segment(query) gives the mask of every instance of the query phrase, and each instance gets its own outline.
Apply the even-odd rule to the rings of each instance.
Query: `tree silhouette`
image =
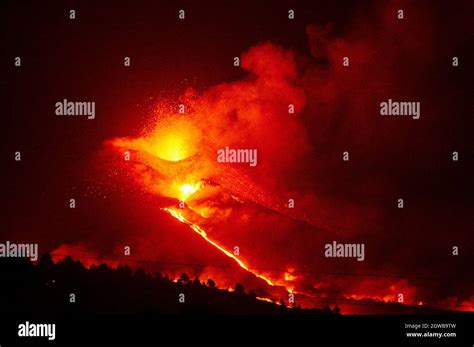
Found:
[[[144,280],[148,277],[144,270],[142,268],[138,268],[140,269],[137,269],[134,275],[135,278],[139,280]]]
[[[124,266],[120,264],[117,267],[117,271],[120,276],[124,278],[128,278],[132,275],[132,271],[128,266]]]
[[[195,278],[192,283],[193,285],[193,286],[197,287],[201,286],[201,282],[200,282],[198,277],[195,277]]]
[[[326,305],[323,309],[323,313],[328,314],[332,314],[332,311],[328,303],[326,303]]]
[[[186,273],[182,273],[180,277],[177,282],[180,284],[185,285],[186,285],[190,283],[190,279],[189,277]]]
[[[245,290],[244,286],[239,283],[236,283],[234,290],[236,294],[242,295],[245,294]]]
[[[186,273],[182,273],[177,282],[170,280],[166,274],[155,273],[154,275],[139,268],[133,272],[128,265],[118,265],[115,269],[106,264],[92,265],[87,269],[81,262],[68,257],[54,263],[49,254],[43,255],[37,265],[33,265],[29,259],[0,258],[1,281],[0,298],[5,312],[40,312],[48,317],[56,317],[57,313],[68,312],[81,319],[97,314],[120,314],[132,317],[140,317],[144,314],[185,314],[189,313],[218,314],[230,312],[238,314],[289,314],[290,310],[286,306],[273,304],[256,299],[256,290],[250,290],[247,295],[242,284],[236,283],[234,292],[216,288],[215,282],[209,278],[203,286],[197,276],[192,282]],[[183,293],[182,286],[186,286],[186,295],[193,299],[183,304],[176,301],[177,293]],[[70,295],[74,294],[75,302],[70,301]]]
[[[45,271],[49,271],[54,267],[54,263],[49,253],[46,253],[42,255],[38,263],[38,266],[40,270]]]

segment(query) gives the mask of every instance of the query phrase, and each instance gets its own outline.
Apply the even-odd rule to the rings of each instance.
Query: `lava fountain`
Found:
[[[211,239],[204,229],[196,223],[185,217],[185,213],[195,212],[203,218],[206,214],[202,207],[193,205],[192,200],[193,196],[205,190],[216,186],[217,177],[226,177],[222,173],[222,169],[212,162],[206,154],[198,151],[200,140],[201,132],[189,119],[171,117],[163,119],[149,135],[136,138],[116,138],[111,142],[116,148],[129,150],[140,165],[149,168],[148,173],[142,177],[142,183],[155,193],[179,200],[179,208],[168,206],[161,208],[178,221],[187,225],[204,240],[236,263],[241,268],[272,286],[276,285],[275,281],[261,273],[251,269],[245,262],[216,241]],[[137,174],[144,172],[138,169]]]

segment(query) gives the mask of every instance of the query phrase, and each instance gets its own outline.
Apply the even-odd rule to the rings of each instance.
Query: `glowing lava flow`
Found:
[[[272,300],[268,298],[262,297],[258,297],[257,295],[256,299],[258,300],[267,302],[272,303],[279,305],[281,305],[280,303],[276,302],[275,302]]]
[[[166,211],[179,221],[188,225],[198,234],[209,243],[218,249],[222,252],[227,256],[231,258],[236,262],[237,262],[240,267],[256,276],[257,277],[262,279],[268,283],[269,285],[274,286],[273,282],[267,278],[252,271],[239,259],[230,252],[225,249],[213,241],[209,239],[206,232],[202,228],[186,219],[180,212],[174,209],[170,208],[163,208],[164,211]]]

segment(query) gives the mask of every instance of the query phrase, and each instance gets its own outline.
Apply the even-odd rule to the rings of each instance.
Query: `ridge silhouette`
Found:
[[[16,313],[20,312],[51,315],[67,313],[87,317],[91,314],[119,314],[131,315],[154,314],[158,315],[239,314],[256,314],[305,315],[310,314],[325,315],[334,315],[334,311],[330,309],[302,309],[296,302],[290,309],[282,298],[273,298],[274,302],[258,300],[254,289],[246,290],[242,284],[236,282],[234,292],[218,289],[212,279],[191,278],[183,272],[176,282],[161,273],[150,274],[140,268],[134,271],[128,266],[119,265],[115,269],[106,264],[94,265],[87,268],[78,260],[66,257],[54,263],[49,253],[43,255],[35,266],[28,258],[0,258],[0,306],[2,311]],[[184,303],[180,301],[180,294],[184,294]]]

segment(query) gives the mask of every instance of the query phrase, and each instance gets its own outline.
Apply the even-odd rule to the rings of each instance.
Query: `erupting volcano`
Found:
[[[2,212],[0,216],[0,310],[5,318],[0,335],[2,345],[47,341],[42,327],[54,327],[55,343],[172,343],[209,344],[227,340],[237,344],[300,343],[372,344],[428,342],[470,343],[469,323],[474,319],[473,212],[472,186],[474,150],[472,132],[472,1],[389,0],[301,1],[139,1],[62,3],[6,0],[4,14],[2,80],[5,93],[2,145]]]
[[[220,165],[212,155],[212,150],[203,147],[203,143],[210,143],[207,139],[202,138],[205,129],[199,129],[198,125],[184,115],[180,116],[173,115],[166,117],[161,117],[155,129],[148,135],[134,139],[119,138],[110,142],[121,151],[131,151],[132,161],[135,165],[134,170],[140,181],[151,191],[155,194],[176,199],[176,205],[162,207],[162,210],[167,212],[179,221],[187,225],[205,241],[230,258],[240,267],[265,282],[270,286],[286,286],[283,282],[250,268],[238,254],[231,251],[217,241],[212,239],[199,223],[214,225],[225,220],[229,213],[225,206],[219,206],[218,201],[233,199],[238,205],[252,202],[277,209],[283,204],[278,202],[275,197],[268,194],[238,170]],[[288,293],[292,290],[287,288]]]
[[[428,93],[439,75],[410,73],[429,66],[438,69],[439,61],[428,61],[420,52],[437,52],[438,46],[431,41],[432,34],[420,28],[433,27],[431,18],[420,24],[407,18],[408,27],[402,27],[392,17],[394,9],[388,5],[374,8],[374,17],[381,19],[369,25],[356,17],[347,32],[334,31],[331,25],[307,24],[299,34],[307,39],[306,46],[297,48],[265,41],[246,48],[224,78],[197,88],[198,83],[185,82],[178,88],[160,79],[163,89],[157,98],[152,86],[145,92],[154,94],[136,108],[119,110],[125,121],[101,139],[100,149],[92,159],[95,174],[87,183],[84,199],[101,199],[97,206],[107,211],[93,229],[83,220],[78,238],[53,247],[55,256],[83,253],[98,262],[111,256],[135,267],[142,265],[149,270],[163,272],[176,280],[183,271],[204,281],[211,278],[221,289],[232,289],[237,282],[266,300],[282,301],[291,306],[290,298],[303,307],[319,307],[337,303],[344,313],[375,313],[400,312],[413,306],[472,311],[472,287],[457,287],[451,276],[453,267],[461,269],[457,274],[469,277],[463,256],[470,250],[464,249],[454,258],[452,249],[468,243],[470,222],[465,209],[452,207],[465,202],[465,170],[450,158],[450,152],[463,150],[463,134],[452,120],[452,97],[434,97]],[[384,100],[415,100],[422,110],[416,118],[381,116],[379,106]],[[467,105],[460,98],[456,114],[467,114]],[[130,102],[139,103],[145,98],[138,92]],[[399,42],[401,49],[390,55],[393,42]],[[131,247],[131,257],[123,258],[125,247]],[[444,77],[450,82],[452,71],[446,70]],[[445,225],[453,225],[448,234],[441,227]],[[428,264],[438,271],[426,274]],[[410,81],[398,71],[407,71]],[[410,10],[415,13],[421,10],[414,5]],[[347,54],[351,64],[343,66]],[[412,52],[409,57],[398,52]],[[450,137],[442,129],[449,129]]]
[[[306,108],[308,91],[303,88],[299,80],[294,53],[271,44],[263,44],[252,48],[242,56],[242,67],[250,73],[243,81],[220,85],[198,92],[190,88],[173,101],[163,99],[155,104],[147,125],[138,136],[114,138],[108,142],[115,150],[117,168],[160,202],[159,211],[164,212],[186,226],[204,242],[229,259],[236,267],[253,276],[253,281],[232,268],[222,269],[219,264],[206,263],[206,269],[183,269],[199,277],[215,277],[217,285],[222,288],[232,288],[235,282],[242,282],[248,287],[257,289],[260,298],[288,300],[290,294],[297,296],[297,301],[304,307],[317,307],[328,301],[336,302],[347,312],[373,312],[372,308],[365,311],[366,301],[384,303],[392,302],[419,306],[424,297],[419,290],[420,280],[404,276],[402,267],[393,274],[386,274],[370,255],[379,243],[375,234],[365,241],[368,257],[359,256],[360,264],[349,256],[335,261],[324,254],[324,244],[336,244],[335,239],[356,240],[370,229],[377,230],[380,217],[363,206],[349,205],[341,199],[338,206],[319,188],[315,189],[319,182],[309,183],[305,165],[308,156],[316,156],[300,113]],[[218,161],[218,151],[226,148],[242,148],[242,159],[247,150],[258,152],[258,165],[252,166],[244,162]],[[327,174],[327,169],[314,164],[310,170],[321,170]],[[309,175],[322,176],[316,171],[311,171]],[[194,252],[191,248],[179,252]],[[297,176],[306,178],[298,182]]]

